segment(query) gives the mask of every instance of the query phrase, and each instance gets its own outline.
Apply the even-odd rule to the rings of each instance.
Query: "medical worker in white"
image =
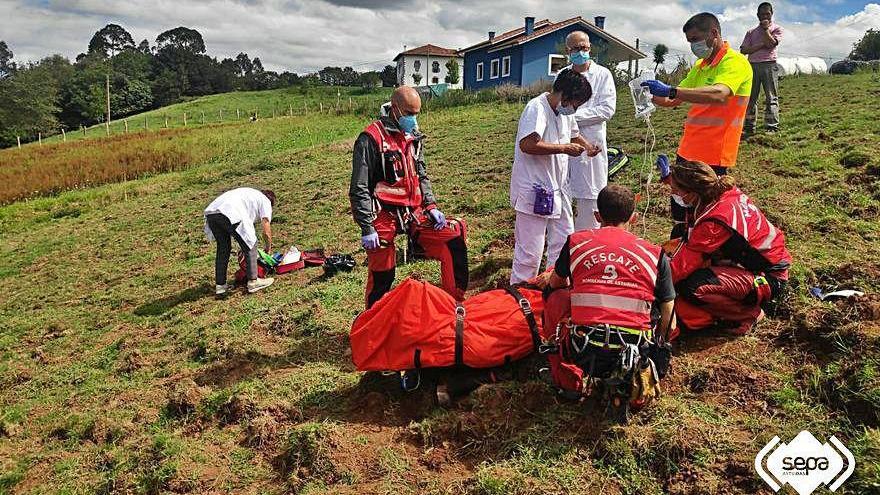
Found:
[[[574,230],[569,184],[569,157],[577,157],[584,153],[595,155],[599,153],[599,148],[583,139],[573,118],[575,111],[591,97],[592,91],[587,79],[569,69],[564,69],[557,76],[551,93],[545,93],[529,101],[521,115],[518,127],[510,187],[510,203],[516,211],[514,257],[510,284],[524,283],[537,276],[545,248],[549,265],[553,264],[567,238]]]
[[[600,152],[595,157],[585,153],[577,157],[569,158],[572,196],[577,212],[574,222],[575,231],[600,228],[594,213],[599,192],[608,184],[608,162],[606,136],[606,123],[615,115],[617,94],[611,72],[606,68],[594,62],[590,57],[591,44],[588,35],[582,31],[574,31],[566,39],[566,49],[571,63],[569,67],[588,80],[592,89],[592,97],[577,109],[574,115],[580,134],[584,139],[600,148]]]

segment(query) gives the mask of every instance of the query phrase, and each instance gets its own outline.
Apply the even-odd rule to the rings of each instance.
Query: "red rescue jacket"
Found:
[[[687,244],[705,237],[692,235],[702,226],[711,222],[730,231],[730,238],[718,248],[717,257],[735,262],[755,274],[771,274],[781,279],[787,279],[787,272],[791,265],[792,258],[785,245],[785,237],[782,231],[775,227],[757,207],[748,196],[735,186],[722,195],[717,201],[696,217],[692,231]],[[700,246],[687,246],[701,252]]]
[[[606,324],[641,330],[649,330],[651,326],[651,309],[655,298],[654,294],[658,273],[658,266],[661,249],[623,229],[615,227],[604,227],[596,230],[579,231],[570,236],[570,266],[572,278],[571,303],[572,322],[581,325],[597,325]]]
[[[415,160],[419,154],[421,142],[410,135],[400,132],[389,133],[381,121],[375,121],[365,128],[364,132],[370,136],[376,144],[379,151],[384,179],[375,185],[374,196],[383,204],[398,206],[417,207],[421,206],[422,198],[419,179],[416,169]]]

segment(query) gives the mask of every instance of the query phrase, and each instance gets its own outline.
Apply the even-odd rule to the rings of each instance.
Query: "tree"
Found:
[[[380,73],[381,80],[384,87],[395,87],[397,84],[397,70],[395,66],[390,65],[386,65]]]
[[[664,64],[666,55],[668,54],[669,50],[667,46],[661,43],[654,46],[653,53],[653,60],[655,63],[655,67],[654,71],[657,71],[659,66]]]
[[[14,72],[16,67],[14,62],[12,61],[14,54],[4,41],[0,40],[0,80],[10,75]]]
[[[412,76],[412,78],[416,86],[420,85],[422,79],[422,75],[419,73],[414,73]]]
[[[366,89],[371,89],[376,88],[382,85],[382,79],[379,72],[371,71],[360,74],[360,86]]]
[[[198,31],[184,27],[179,27],[164,32],[159,35],[156,40],[158,52],[171,49],[178,50],[194,55],[201,54],[207,50],[203,39],[201,35]]]
[[[148,55],[152,53],[152,49],[151,48],[148,40],[144,38],[139,44],[137,48],[137,50],[141,52]]]
[[[108,24],[103,28],[96,32],[91,39],[88,46],[88,55],[97,54],[104,58],[111,57],[118,53],[130,48],[135,48],[135,44],[131,35],[123,28],[116,24]]]
[[[445,65],[447,69],[447,75],[445,78],[446,83],[454,85],[459,83],[460,79],[460,71],[458,62],[455,58],[451,58]]]
[[[880,30],[869,29],[865,34],[858,42],[854,44],[853,49],[849,57],[850,59],[855,60],[867,61],[880,59]]]
[[[57,92],[56,80],[49,72],[49,67],[41,67],[39,63],[28,67],[20,68],[13,75],[0,80],[0,146],[8,146],[16,143],[16,136],[33,139],[38,132],[46,132],[51,129],[57,129],[57,120],[56,115],[59,109],[56,104]]]

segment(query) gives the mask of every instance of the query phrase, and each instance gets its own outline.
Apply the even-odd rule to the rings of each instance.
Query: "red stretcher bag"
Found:
[[[543,303],[540,291],[524,289],[497,289],[482,293],[459,303],[444,290],[422,281],[408,279],[385,295],[370,309],[360,314],[353,324],[350,336],[353,363],[359,371],[397,371],[422,368],[465,366],[473,368],[491,368],[526,357],[541,344],[540,338]]]

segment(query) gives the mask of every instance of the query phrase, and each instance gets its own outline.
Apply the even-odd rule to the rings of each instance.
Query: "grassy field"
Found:
[[[123,118],[112,116],[110,129],[111,137],[126,134],[126,123],[130,133],[147,130],[155,130],[248,121],[254,115],[261,119],[276,117],[313,115],[322,112],[332,114],[356,111],[365,106],[371,109],[388,96],[391,90],[387,88],[365,89],[354,87],[310,87],[299,86],[266,91],[240,91],[206,96]],[[75,141],[86,138],[107,137],[104,123],[86,128],[84,133],[81,129],[67,129],[66,141]],[[63,137],[59,130],[57,135],[42,139],[44,143],[62,142]]]
[[[558,401],[546,385],[532,381],[486,386],[448,410],[433,408],[423,394],[405,395],[383,379],[354,372],[347,349],[348,325],[362,306],[365,268],[328,278],[315,268],[279,277],[274,287],[252,297],[237,293],[221,303],[212,298],[213,247],[203,238],[201,210],[217,193],[237,185],[270,186],[278,193],[275,220],[276,243],[358,254],[358,232],[350,218],[347,196],[351,144],[362,121],[340,115],[320,125],[310,120],[280,119],[210,128],[232,143],[184,169],[0,206],[0,458],[0,493],[246,493],[536,494],[540,493],[669,494],[772,493],[754,473],[753,457],[774,434],[787,441],[806,428],[823,441],[834,434],[856,454],[857,472],[837,493],[880,493],[880,256],[880,162],[877,157],[878,128],[872,105],[880,94],[877,78],[862,76],[790,78],[781,83],[782,132],[755,136],[743,145],[735,177],[786,234],[796,262],[791,292],[779,313],[745,338],[709,333],[685,336],[679,343],[664,397],[626,426],[608,426],[590,405]],[[519,104],[493,103],[431,111],[419,122],[429,135],[425,154],[442,209],[468,218],[473,292],[492,287],[509,276],[513,234],[507,190]],[[638,156],[645,128],[633,120],[629,94],[622,94],[608,142]],[[673,152],[686,111],[679,109],[656,112],[657,152]],[[669,229],[667,198],[655,184],[646,225],[648,237],[660,241]],[[821,303],[806,296],[813,285],[864,289],[870,296],[855,302]],[[425,262],[400,267],[399,278],[414,272],[437,282],[437,265]],[[618,180],[637,188],[643,171],[637,156]],[[318,139],[301,139],[304,124],[328,126]],[[187,129],[173,139],[184,139],[199,131]]]

